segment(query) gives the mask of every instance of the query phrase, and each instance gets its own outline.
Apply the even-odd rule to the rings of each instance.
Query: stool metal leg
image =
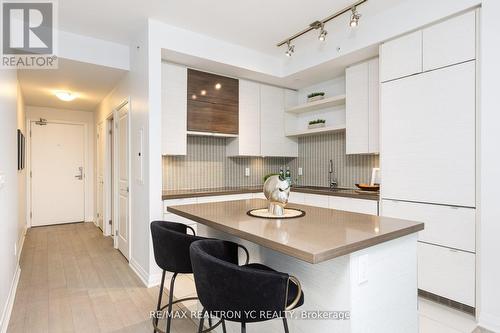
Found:
[[[164,270],[163,269],[162,276],[159,292],[158,300],[157,311],[156,315],[157,315],[161,308],[162,294],[163,296],[164,283],[166,271]],[[158,324],[159,318],[156,318],[155,321],[156,327]],[[153,333],[156,333],[156,329],[155,330],[154,328]]]
[[[221,321],[223,333],[227,333],[226,331],[225,320],[223,319],[221,319]]]
[[[174,292],[174,288],[175,280],[177,276],[177,273],[174,273],[171,280],[169,292],[169,303],[167,315],[167,320],[166,333],[170,333],[170,329],[172,316],[173,298]]]
[[[241,324],[241,333],[246,333],[246,324],[247,323],[243,322]]]
[[[285,318],[283,318],[283,322],[284,328],[285,333],[289,333],[289,327],[288,329],[287,319]]]
[[[199,324],[198,333],[202,333],[203,331],[204,319],[205,309],[203,309],[201,313],[201,316]]]

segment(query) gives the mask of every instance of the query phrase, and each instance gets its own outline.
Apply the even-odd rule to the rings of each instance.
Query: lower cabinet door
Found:
[[[382,211],[381,215],[385,216],[410,220],[424,222],[424,230],[419,233],[419,240],[424,242],[476,253],[475,241],[475,216],[476,212],[474,208],[469,208],[438,205],[419,203],[406,202],[391,200],[382,200]]]
[[[462,303],[470,306],[475,307],[475,255],[471,253],[419,242],[418,245],[418,285],[419,289]]]
[[[307,205],[312,206],[325,208],[329,208],[329,196],[304,193],[304,204]]]
[[[378,215],[378,201],[373,200],[359,199],[353,198],[337,197],[331,196],[329,199],[329,208],[334,209],[347,211],[351,212],[367,214],[374,215]]]

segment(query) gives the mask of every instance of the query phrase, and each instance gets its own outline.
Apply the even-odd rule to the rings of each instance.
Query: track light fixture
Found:
[[[320,34],[319,34],[318,38],[320,41],[324,41],[325,40],[328,33],[327,30],[324,29],[324,23],[321,23],[320,32]]]
[[[291,44],[293,40],[313,30],[321,29],[318,36],[319,41],[324,41],[328,33],[325,28],[325,24],[330,21],[346,13],[351,12],[349,24],[350,27],[357,27],[359,24],[359,20],[362,15],[358,13],[357,8],[359,5],[363,4],[369,0],[359,0],[351,5],[331,15],[320,21],[316,21],[312,23],[305,29],[278,43],[276,47],[280,47],[286,44],[287,48],[285,54],[290,57],[295,51],[295,45]]]
[[[290,41],[287,41],[287,51],[285,52],[286,56],[291,57],[295,50],[295,45],[292,45]]]
[[[350,27],[357,27],[359,24],[359,20],[361,16],[362,15],[357,12],[357,7],[354,5],[351,10],[352,11],[351,15],[350,24],[349,22]]]

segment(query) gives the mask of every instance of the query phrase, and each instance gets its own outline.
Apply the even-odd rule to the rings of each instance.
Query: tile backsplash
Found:
[[[274,172],[278,172],[281,166],[289,166],[291,170],[294,181],[301,185],[328,186],[328,161],[332,159],[339,186],[353,187],[355,182],[366,182],[370,180],[372,168],[379,166],[379,159],[377,155],[345,155],[345,132],[299,138],[299,158],[259,157],[226,157],[226,138],[188,136],[187,156],[163,156],[163,188],[172,190],[183,189],[209,188],[262,185],[264,175]],[[302,167],[304,176],[297,176],[298,167]],[[246,178],[245,170],[248,166],[251,174]]]

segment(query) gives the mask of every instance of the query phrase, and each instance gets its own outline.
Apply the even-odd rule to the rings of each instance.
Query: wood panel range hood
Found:
[[[188,69],[187,82],[187,131],[192,133],[196,133],[238,135],[239,89],[239,81],[235,79],[191,69]]]

